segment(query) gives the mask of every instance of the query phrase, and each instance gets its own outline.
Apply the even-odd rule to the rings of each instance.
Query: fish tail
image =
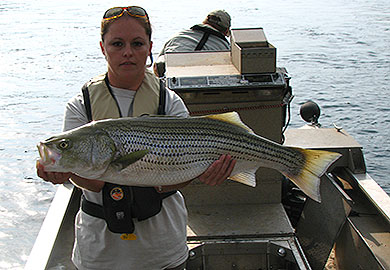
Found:
[[[338,153],[320,150],[313,150],[291,147],[295,150],[299,152],[303,155],[305,161],[303,165],[300,169],[298,173],[282,173],[287,177],[295,184],[308,196],[312,199],[318,202],[321,202],[320,189],[320,177],[325,173],[332,163],[338,159],[342,155]]]

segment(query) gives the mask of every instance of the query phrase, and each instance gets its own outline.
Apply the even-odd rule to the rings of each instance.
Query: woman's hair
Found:
[[[125,12],[121,17],[116,18],[108,20],[104,19],[102,19],[101,24],[101,40],[104,41],[104,37],[105,35],[108,31],[110,26],[114,21],[118,20],[122,17],[124,16],[128,16],[137,20],[138,20],[145,30],[145,31],[149,38],[149,41],[151,41],[152,29],[150,22],[148,18],[140,17],[135,17],[131,16]]]

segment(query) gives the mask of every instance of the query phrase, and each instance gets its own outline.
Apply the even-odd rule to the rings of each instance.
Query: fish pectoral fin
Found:
[[[112,161],[110,165],[118,169],[118,171],[120,171],[139,160],[149,153],[149,150],[140,150],[138,151],[132,152],[124,156],[122,156],[113,161]]]
[[[249,186],[254,187],[256,186],[256,177],[254,172],[243,172],[229,177],[229,179]]]

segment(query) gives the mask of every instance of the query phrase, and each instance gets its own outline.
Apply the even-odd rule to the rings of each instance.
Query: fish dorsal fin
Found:
[[[234,111],[232,112],[230,112],[218,114],[213,114],[204,116],[204,118],[214,119],[217,120],[229,123],[235,125],[244,129],[251,133],[254,133],[254,131],[244,123],[242,121],[238,113]]]

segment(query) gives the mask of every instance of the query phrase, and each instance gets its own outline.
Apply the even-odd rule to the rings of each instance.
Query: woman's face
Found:
[[[108,63],[108,71],[111,84],[120,88],[120,85],[115,85],[115,81],[128,80],[137,76],[144,76],[146,61],[151,52],[152,44],[145,30],[138,20],[127,16],[122,16],[121,18],[112,23],[109,27],[107,32],[104,37],[104,41],[100,43],[102,51],[105,56]]]

